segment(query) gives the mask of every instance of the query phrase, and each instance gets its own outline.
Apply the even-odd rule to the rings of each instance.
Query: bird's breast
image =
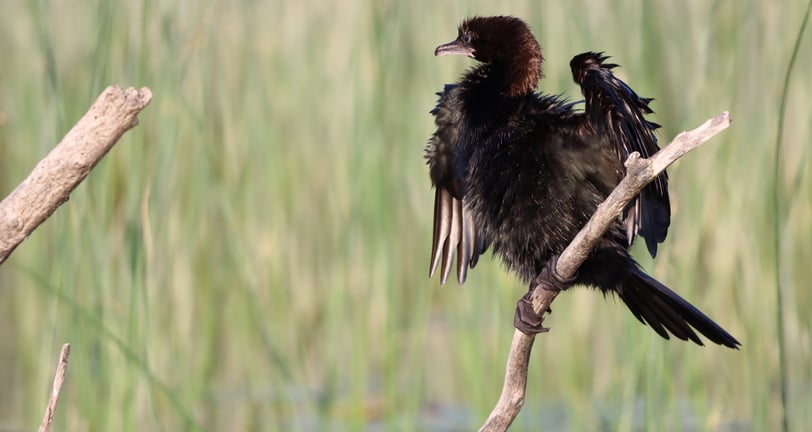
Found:
[[[504,261],[507,266],[521,275],[523,279],[529,280],[536,276],[551,255],[561,252],[583,223],[582,218],[576,217],[577,185],[561,170],[560,161],[551,155],[528,135],[512,136],[508,139],[497,134],[490,137],[480,136],[480,142],[471,152],[467,181],[466,204],[472,212],[476,224],[490,240],[494,251]]]

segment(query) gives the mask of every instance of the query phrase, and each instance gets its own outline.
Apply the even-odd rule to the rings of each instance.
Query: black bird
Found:
[[[574,57],[570,64],[574,80],[585,94],[584,108],[555,96],[535,93],[544,62],[539,45],[524,21],[510,16],[468,18],[459,26],[457,40],[437,47],[434,55],[462,55],[476,59],[481,63],[463,75],[459,83],[445,86],[432,113],[437,127],[425,150],[435,194],[434,228],[430,276],[440,267],[442,284],[448,279],[456,252],[457,279],[463,284],[469,267],[474,268],[480,255],[492,246],[494,253],[532,289],[537,284],[563,290],[574,284],[582,284],[618,295],[636,317],[666,339],[671,335],[703,345],[695,330],[717,344],[735,348],[741,344],[706,315],[658,281],[645,273],[627,251],[637,234],[643,237],[652,257],[665,237],[670,223],[670,206],[665,172],[647,186],[626,209],[622,218],[607,231],[571,280],[564,280],[554,272],[556,259],[623,177],[626,157],[636,151],[646,158],[659,150],[654,132],[659,126],[645,119],[651,99],[642,98],[611,72],[614,67],[602,53],[587,52]],[[546,330],[524,299],[518,302],[516,327],[528,334]]]

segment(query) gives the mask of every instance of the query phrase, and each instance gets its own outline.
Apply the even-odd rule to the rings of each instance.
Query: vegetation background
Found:
[[[41,417],[61,343],[72,343],[71,361],[56,420],[59,430],[296,430],[471,430],[484,420],[500,391],[515,302],[526,288],[490,258],[482,261],[463,288],[426,279],[433,196],[422,157],[424,143],[432,131],[433,94],[473,64],[469,59],[434,58],[433,47],[456,37],[456,26],[465,15],[514,14],[530,22],[547,58],[542,91],[579,98],[567,65],[573,54],[603,49],[624,67],[619,72],[640,94],[653,97],[663,142],[725,109],[733,112],[733,127],[670,169],[674,217],[670,234],[655,263],[640,248],[635,255],[658,277],[709,314],[743,342],[741,351],[663,340],[641,324],[617,301],[580,288],[558,298],[549,324],[554,330],[537,341],[531,367],[527,403],[513,430],[673,430],[776,431],[782,419],[776,309],[776,276],[784,283],[789,423],[794,430],[812,430],[812,158],[810,154],[812,34],[807,31],[792,78],[777,179],[773,174],[780,97],[792,48],[807,7],[805,1],[557,2],[313,1],[5,1],[0,6],[0,195],[8,194],[64,135],[108,84],[151,86],[155,96],[137,128],[127,134],[65,204],[0,269],[0,430],[32,430]]]

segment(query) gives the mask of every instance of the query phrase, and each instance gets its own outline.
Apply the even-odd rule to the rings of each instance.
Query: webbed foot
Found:
[[[528,335],[532,335],[549,331],[549,328],[543,327],[543,314],[536,314],[532,306],[532,292],[538,285],[542,289],[553,291],[561,291],[566,289],[575,283],[577,275],[567,278],[561,277],[555,270],[558,259],[558,255],[553,255],[548,261],[544,268],[530,285],[529,290],[518,302],[514,318],[514,327],[519,330]],[[551,313],[551,309],[548,308],[546,312]]]

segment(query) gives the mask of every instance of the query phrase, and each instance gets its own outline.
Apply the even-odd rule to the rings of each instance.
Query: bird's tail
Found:
[[[670,289],[645,273],[637,265],[632,265],[628,274],[616,289],[617,294],[640,321],[648,325],[663,338],[669,339],[669,332],[678,338],[684,340],[690,340],[699,345],[704,345],[694,330],[696,330],[714,343],[737,349],[741,345],[736,339],[706,315]]]

